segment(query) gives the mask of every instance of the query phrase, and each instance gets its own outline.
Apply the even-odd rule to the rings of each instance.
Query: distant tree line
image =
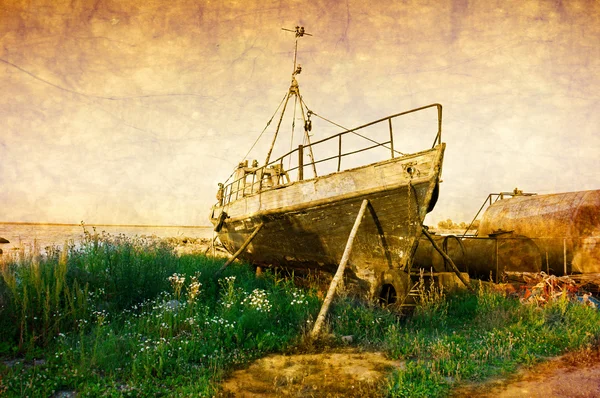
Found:
[[[451,220],[452,219],[448,219],[446,220],[440,221],[437,225],[439,229],[448,230],[466,230],[466,229],[469,225],[468,223],[464,222],[456,223]],[[478,229],[480,222],[480,220],[475,220],[472,225],[470,229],[473,230]]]

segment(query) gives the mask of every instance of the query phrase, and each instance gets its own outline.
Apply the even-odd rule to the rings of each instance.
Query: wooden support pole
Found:
[[[258,225],[258,226],[244,243],[232,257],[215,273],[215,278],[216,278],[240,255],[246,248],[255,237],[264,225],[264,223],[262,223]]]
[[[303,176],[304,165],[303,162],[304,158],[303,151],[303,145],[299,145],[298,148],[298,181],[302,181],[304,179]]]
[[[327,294],[317,318],[310,337],[314,339],[320,334],[323,323],[327,314],[338,284],[341,279],[342,279],[346,265],[349,259],[354,240],[368,204],[370,202],[365,198],[362,203],[358,214],[348,239],[341,261],[329,287]]]
[[[496,275],[495,282],[498,283],[499,279],[499,258],[498,239],[495,239],[495,253],[496,271]]]
[[[212,240],[211,242],[204,251],[204,253],[202,254],[206,255],[211,248],[214,248],[214,245],[217,238],[217,236],[215,235]],[[213,252],[213,257],[214,255],[214,250]]]
[[[428,239],[432,244],[435,250],[439,252],[442,257],[450,264],[453,269],[455,273],[464,285],[472,292],[474,292],[473,288],[471,287],[463,277],[461,273],[451,258],[437,245],[432,237],[425,227],[423,227],[422,230],[423,233]]]
[[[564,270],[564,274],[562,275],[567,275],[567,253],[566,238],[563,238],[563,258]]]

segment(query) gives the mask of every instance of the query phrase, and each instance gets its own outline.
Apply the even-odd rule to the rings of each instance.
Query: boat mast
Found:
[[[317,177],[316,166],[314,162],[314,158],[312,148],[310,145],[310,137],[308,133],[310,126],[310,121],[306,120],[303,106],[303,102],[300,93],[298,83],[296,79],[296,75],[300,74],[302,70],[301,66],[297,64],[297,58],[298,38],[305,36],[303,35],[313,36],[310,34],[305,32],[305,27],[296,26],[295,30],[293,30],[282,28],[282,30],[293,32],[295,32],[295,40],[294,61],[291,85],[290,86],[278,123],[274,136],[265,161],[265,165],[268,165],[272,151],[275,145],[279,131],[290,97],[294,95],[296,99],[300,99],[300,106],[304,123],[304,129],[305,137],[308,143],[309,151],[309,156],[311,160],[314,176]]]

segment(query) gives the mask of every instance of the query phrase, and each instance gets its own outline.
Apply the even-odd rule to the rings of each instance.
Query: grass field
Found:
[[[214,275],[224,261],[199,255],[176,256],[168,243],[86,232],[80,244],[52,250],[45,257],[21,256],[1,261],[0,289],[0,395],[11,396],[49,397],[60,391],[76,391],[79,396],[212,396],[218,393],[220,381],[231,371],[269,353],[298,351],[308,347],[307,333],[320,307],[321,301],[314,287],[297,288],[292,278],[269,273],[257,278],[249,265],[233,265],[217,280]],[[352,344],[365,350],[384,351],[389,358],[405,360],[406,367],[392,372],[384,381],[361,395],[400,397],[427,396],[445,396],[456,386],[468,381],[482,381],[492,376],[509,374],[522,365],[528,366],[570,350],[597,344],[600,333],[600,315],[598,311],[570,301],[564,296],[542,307],[521,304],[519,300],[475,284],[476,293],[449,294],[422,286],[419,304],[411,315],[402,315],[342,294],[335,300],[326,329],[334,336],[329,344],[342,346],[341,336],[354,335]]]

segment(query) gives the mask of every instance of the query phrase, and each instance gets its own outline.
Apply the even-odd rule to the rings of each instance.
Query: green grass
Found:
[[[338,302],[332,318],[332,331],[336,334],[352,334],[353,325],[358,326],[354,330],[358,338],[358,346],[374,343],[376,347],[385,350],[391,358],[405,360],[406,368],[395,372],[389,377],[381,396],[398,397],[435,397],[448,395],[453,387],[463,382],[483,381],[491,377],[513,373],[520,366],[528,367],[554,356],[573,350],[597,344],[600,333],[600,312],[562,297],[542,307],[521,304],[517,298],[507,297],[501,293],[491,291],[479,284],[477,294],[464,292],[446,296],[432,289],[421,293],[421,302],[412,315],[404,319],[393,319],[387,311],[374,307],[358,306],[348,300]]]
[[[299,341],[307,324],[320,305],[314,291],[297,289],[291,281],[267,274],[257,279],[248,266],[230,266],[218,281],[212,277],[224,262],[198,255],[177,257],[170,248],[159,243],[117,236],[87,234],[80,247],[68,246],[60,253],[55,249],[45,258],[25,257],[2,265],[2,290],[4,306],[0,313],[3,358],[21,358],[21,362],[11,367],[0,365],[0,391],[9,396],[50,396],[59,390],[76,390],[79,396],[208,396],[214,394],[223,373],[269,352],[282,351]],[[42,365],[32,366],[33,358],[45,360]]]
[[[258,279],[248,266],[233,265],[216,281],[214,275],[224,262],[199,255],[176,256],[169,245],[149,240],[93,233],[85,234],[80,244],[51,249],[45,257],[24,256],[0,263],[0,358],[19,360],[10,366],[0,365],[0,395],[50,397],[57,391],[77,391],[78,396],[211,396],[217,393],[219,383],[227,373],[269,353],[296,351],[305,345],[306,330],[319,310],[320,302],[313,288],[299,289],[291,279],[267,273]],[[493,376],[510,374],[520,366],[529,366],[561,353],[595,344],[600,334],[600,312],[562,298],[540,308],[528,305],[479,285],[475,294],[465,292],[447,295],[422,283],[419,304],[411,315],[402,315],[342,294],[335,300],[326,327],[337,337],[337,344],[342,345],[341,336],[354,335],[352,344],[363,349],[384,350],[390,358],[405,360],[405,368],[395,370],[374,395],[395,397],[444,396],[463,381],[481,381]]]

